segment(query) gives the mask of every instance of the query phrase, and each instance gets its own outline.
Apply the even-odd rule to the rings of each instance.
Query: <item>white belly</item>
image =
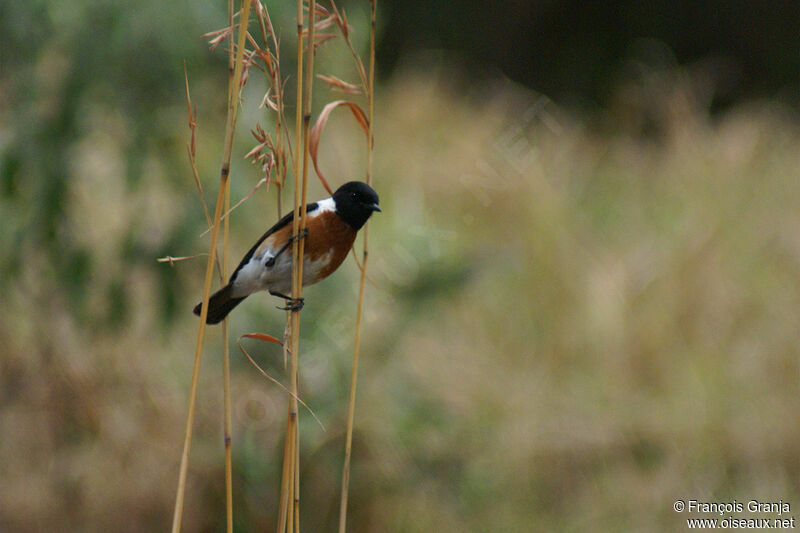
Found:
[[[272,250],[266,249],[263,254],[253,256],[248,263],[241,268],[237,274],[233,284],[233,292],[232,296],[237,298],[246,296],[255,292],[266,290],[287,295],[291,294],[292,284],[292,254],[290,248],[281,253],[271,266],[267,266],[267,262],[273,257]],[[317,279],[320,272],[328,263],[332,252],[329,252],[310,262],[306,257],[303,262],[303,286],[311,285]]]

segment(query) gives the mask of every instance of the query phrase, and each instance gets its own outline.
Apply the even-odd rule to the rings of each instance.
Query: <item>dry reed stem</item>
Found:
[[[229,322],[227,316],[223,321],[222,328],[223,354],[223,416],[225,476],[226,504],[226,533],[233,533],[232,465],[232,432],[230,382],[230,358],[228,341],[229,335]],[[231,92],[238,95],[238,91],[234,90],[235,70],[235,58],[233,48],[233,33],[231,32],[229,38],[228,71],[229,71],[228,94],[229,102],[231,97]],[[227,216],[224,220],[223,235],[223,249],[222,272],[223,284],[228,275],[229,233],[229,220]],[[230,210],[230,180],[227,180],[225,190],[225,211],[227,215]],[[233,0],[228,0],[228,27],[233,26]],[[240,34],[246,34],[247,23],[243,26],[244,32],[240,31]]]
[[[223,320],[222,327],[223,351],[223,387],[224,435],[225,471],[226,503],[226,533],[233,533],[233,510],[232,487],[232,428],[230,378],[230,357],[228,340],[229,328],[228,316]],[[228,218],[223,225],[223,280],[228,278],[229,226]],[[225,197],[226,210],[230,204],[230,180],[228,180]]]
[[[302,234],[306,231],[309,144],[310,140],[310,125],[313,79],[315,38],[316,0],[309,0],[308,17],[308,41],[305,71],[303,107],[303,154],[302,163],[301,214],[298,234]],[[297,402],[296,397],[299,392],[299,345],[300,309],[293,309],[292,314],[293,321],[297,327],[293,328],[292,375],[295,397],[292,402],[295,415],[294,424],[294,460],[293,464],[294,478],[294,532],[299,533],[299,434]],[[305,239],[295,240],[297,244],[297,253],[294,264],[296,268],[296,276],[293,287],[294,298],[298,299],[302,298],[303,278],[303,268]]]
[[[299,426],[296,422],[295,427],[295,442],[294,451],[295,455],[294,464],[294,507],[294,533],[299,533],[300,529],[299,510],[299,504],[300,500],[299,491],[299,434]]]
[[[214,261],[216,256],[219,223],[230,173],[230,165],[236,116],[238,108],[238,95],[241,88],[242,64],[246,29],[249,18],[250,4],[249,0],[243,0],[238,47],[236,51],[234,75],[229,87],[228,108],[223,159],[221,168],[220,183],[214,217],[214,221],[204,283],[201,315],[198,330],[192,377],[183,451],[182,455],[173,517],[172,532],[176,533],[180,531],[185,493],[189,456],[190,451],[200,365],[205,335],[205,331]]]
[[[291,451],[291,447],[293,440],[289,438],[289,432],[287,427],[286,440],[284,450],[281,484],[281,492],[279,501],[280,503],[278,521],[278,527],[277,532],[284,533],[286,530],[289,500],[288,495],[291,488],[289,479],[290,463],[288,458]]]
[[[297,6],[298,52],[298,113],[302,108],[302,116],[296,116],[297,123],[298,147],[300,142],[300,119],[302,119],[302,160],[298,149],[297,157],[294,202],[293,235],[300,235],[305,231],[306,225],[310,114],[312,92],[316,1],[310,0],[308,12],[308,45],[306,51],[308,56],[303,66],[303,37],[302,0],[298,0]],[[279,531],[299,533],[299,442],[297,396],[299,387],[298,372],[300,309],[293,309],[290,316],[291,327],[290,354],[290,384],[292,393],[289,402],[284,460],[289,462],[289,468],[284,472],[286,477],[282,483],[281,510],[279,517]],[[293,269],[292,298],[297,302],[302,296],[303,264],[305,240],[295,239],[292,246],[293,260]],[[297,173],[302,167],[302,182],[297,181]],[[286,517],[286,526],[283,530],[281,514]]]
[[[367,223],[364,228],[363,262],[361,271],[357,309],[356,326],[350,390],[349,397],[346,436],[345,455],[342,478],[342,490],[340,508],[339,533],[345,533],[350,476],[350,467],[352,451],[352,438],[354,422],[355,400],[357,384],[357,377],[365,287],[367,277],[368,237],[369,224]],[[368,100],[368,122],[367,159],[366,182],[371,185],[373,152],[374,86],[376,7],[377,0],[371,0],[370,56],[369,61],[369,75],[368,84],[365,89]]]
[[[289,513],[289,505],[290,495],[294,495],[294,473],[292,467],[295,455],[292,449],[295,443],[293,425],[296,421],[296,409],[292,411],[292,398],[288,403],[287,426],[286,430],[277,532],[282,533],[287,532],[287,526],[294,516],[294,512]],[[297,147],[301,145],[302,119],[301,111],[303,100],[303,4],[302,0],[297,0],[296,5],[297,37],[297,76],[295,130]],[[294,337],[299,325],[299,313],[292,312],[288,321],[290,333],[288,346],[292,370],[290,370],[290,387],[296,396],[296,382],[293,378],[296,374],[296,368],[297,344]],[[300,172],[300,152],[298,149],[295,153],[295,183],[293,201],[293,211],[294,215],[292,223],[293,234],[297,236],[299,232],[300,194],[300,186],[298,177]],[[292,277],[292,296],[296,298],[297,288],[298,239],[294,239],[292,247],[293,260]],[[292,526],[288,531],[294,531]]]

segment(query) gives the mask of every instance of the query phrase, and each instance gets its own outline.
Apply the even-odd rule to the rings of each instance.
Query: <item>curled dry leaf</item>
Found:
[[[362,108],[355,103],[343,100],[339,100],[330,103],[325,106],[320,113],[310,133],[309,140],[309,152],[316,172],[321,182],[327,191],[332,194],[333,192],[320,170],[318,163],[318,150],[322,132],[332,111],[339,106],[345,106],[349,108],[353,116],[361,127],[365,134],[365,136],[369,136],[369,127],[367,117]]]

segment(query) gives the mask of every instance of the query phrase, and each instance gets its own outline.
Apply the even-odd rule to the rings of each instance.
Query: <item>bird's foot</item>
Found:
[[[304,306],[304,298],[295,298],[289,297],[282,295],[278,295],[286,300],[286,307],[278,307],[278,309],[289,311],[300,311]]]

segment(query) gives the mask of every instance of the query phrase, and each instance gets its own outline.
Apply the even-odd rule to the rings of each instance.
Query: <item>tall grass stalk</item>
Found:
[[[225,476],[226,528],[227,533],[233,533],[232,465],[232,435],[230,373],[229,332],[229,322],[227,316],[222,323],[223,371],[223,416]],[[233,93],[239,94],[234,85],[236,59],[235,61],[233,33],[231,30],[229,37],[228,70],[229,74],[228,85],[228,101],[230,102]],[[229,217],[225,217],[223,231],[223,247],[222,271],[223,284],[228,277],[229,231]],[[228,27],[233,29],[234,0],[228,0]],[[225,213],[230,212],[230,180],[227,180],[225,190]],[[240,36],[247,33],[240,31]]]
[[[294,531],[295,511],[295,463],[298,456],[295,452],[297,441],[297,404],[296,400],[297,390],[297,360],[299,340],[299,311],[292,311],[288,317],[290,370],[290,388],[291,394],[289,398],[282,475],[277,531],[281,533]],[[299,235],[300,227],[300,199],[304,192],[299,178],[301,171],[301,153],[300,148],[302,140],[302,114],[304,110],[304,79],[303,72],[304,60],[303,56],[304,46],[303,0],[296,1],[297,46],[297,66],[295,130],[296,137],[295,166],[295,183],[293,201],[293,216],[292,227],[293,235]],[[298,278],[300,254],[300,250],[304,245],[302,239],[294,239],[292,247],[292,298],[300,298],[302,293],[301,278]],[[314,19],[310,14],[309,22]],[[314,45],[310,41],[309,48]]]
[[[226,533],[232,533],[233,529],[232,473],[232,428],[230,378],[230,357],[228,340],[229,328],[228,318],[226,317],[222,324],[223,356],[223,393],[224,427],[225,475],[226,505]],[[223,257],[222,264],[223,280],[228,278],[229,232],[229,221],[227,217],[223,224]],[[230,206],[230,182],[228,181],[225,194],[226,213]]]
[[[302,0],[298,0],[297,5],[298,64],[297,111],[296,120],[297,132],[297,146],[300,147],[301,119],[302,121],[302,154],[298,147],[296,156],[295,173],[294,215],[292,227],[294,235],[301,235],[306,229],[309,139],[313,74],[316,6],[315,0],[310,0],[308,10],[307,47],[303,47],[303,18]],[[290,341],[290,392],[284,459],[289,464],[284,469],[281,498],[281,509],[279,513],[279,531],[299,532],[299,452],[298,407],[297,397],[299,387],[298,372],[300,309],[294,308],[290,315],[291,332]],[[304,250],[305,239],[295,239],[292,246],[293,260],[293,270],[292,298],[296,302],[301,301],[302,291]],[[302,56],[304,52],[308,55],[304,65]],[[296,179],[301,172],[302,180]]]
[[[209,253],[207,261],[203,292],[202,307],[197,336],[183,451],[181,461],[173,516],[172,533],[180,532],[185,493],[189,456],[190,451],[200,365],[205,337],[205,330],[213,269],[216,256],[217,240],[219,236],[219,224],[229,180],[233,141],[241,81],[244,46],[250,9],[250,0],[243,0],[234,68],[234,75],[229,81],[228,108],[226,124],[224,149],[220,175],[220,186],[217,198]]]
[[[363,230],[364,239],[356,318],[354,346],[348,408],[346,433],[345,454],[343,468],[340,506],[339,533],[346,533],[347,510],[350,476],[350,467],[352,451],[352,441],[359,355],[364,296],[367,275],[368,241],[369,224],[368,221]],[[377,0],[370,0],[371,10],[370,41],[368,81],[365,85],[365,90],[368,101],[368,126],[366,182],[371,186],[372,178],[373,146],[374,92],[375,40]]]

